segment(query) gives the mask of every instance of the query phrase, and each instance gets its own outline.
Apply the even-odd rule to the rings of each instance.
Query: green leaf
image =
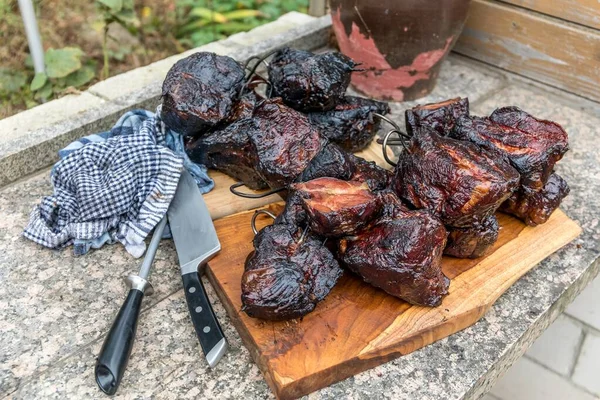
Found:
[[[80,87],[91,81],[95,76],[95,71],[93,67],[89,66],[85,66],[80,69],[70,74],[65,78],[65,82],[67,86],[72,86],[76,88]]]
[[[228,22],[228,23],[216,25],[215,28],[216,31],[223,34],[230,35],[235,33],[247,31],[252,29],[258,25],[255,23]]]
[[[117,12],[123,9],[123,0],[95,0],[99,3],[115,12]]]
[[[132,26],[136,28],[140,28],[141,24],[134,10],[126,10],[124,9],[119,12],[114,14],[114,17],[122,24],[126,26]]]
[[[222,23],[227,22],[227,18],[223,14],[215,12],[207,8],[197,7],[190,10],[189,16],[192,16],[201,18],[218,23]]]
[[[27,82],[27,78],[26,74],[20,71],[16,71],[5,68],[0,68],[0,92],[4,91],[10,93],[18,92],[22,87],[26,86]]]
[[[57,78],[64,77],[81,68],[81,58],[83,54],[80,48],[72,47],[64,47],[66,48],[56,50],[51,48],[46,51],[45,58],[47,76],[50,78]]]
[[[252,10],[247,9],[243,10],[237,10],[228,12],[223,14],[224,17],[229,21],[233,20],[237,20],[251,18],[263,17],[265,16],[261,11],[257,10]]]
[[[212,31],[206,30],[203,30],[193,33],[190,37],[196,47],[199,46],[212,42],[216,39],[214,36]]]
[[[47,80],[47,75],[43,72],[39,72],[41,73],[36,73],[30,85],[30,90],[32,91],[36,91],[43,87]]]
[[[36,91],[34,98],[40,100],[46,100],[50,98],[52,96],[53,92],[53,88],[52,84],[48,81],[46,83],[40,90]]]

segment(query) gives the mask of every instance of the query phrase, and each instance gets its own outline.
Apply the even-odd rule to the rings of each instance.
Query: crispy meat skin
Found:
[[[259,128],[250,135],[250,139],[256,149],[258,158],[257,171],[263,179],[272,188],[279,188],[284,187],[295,181],[305,169],[316,155],[320,152],[327,143],[326,139],[322,137],[317,129],[312,126],[305,115],[285,105],[280,98],[266,100],[255,108],[253,119]]]
[[[464,116],[469,116],[469,102],[467,98],[454,98],[442,102],[423,105],[418,105],[405,111],[406,128],[408,133],[412,135],[414,129],[424,126],[431,128],[441,136],[445,136],[454,129],[457,119]]]
[[[401,153],[396,167],[393,185],[395,191],[401,198],[417,209],[426,209],[439,216],[444,224],[453,227],[469,227],[493,214],[517,187],[519,180],[519,173],[507,163],[501,162],[491,154],[472,143],[440,136],[431,129],[418,128],[409,145],[409,151]]]
[[[548,181],[542,190],[537,192],[533,192],[526,189],[522,189],[514,193],[500,208],[501,211],[514,215],[521,219],[528,225],[533,226],[545,223],[553,212],[558,208],[562,200],[569,194],[570,190],[566,181],[556,173],[552,173],[549,178]]]
[[[351,158],[351,154],[343,150],[337,144],[328,142],[321,150],[309,163],[296,180],[298,182],[304,182],[323,177],[331,177],[343,180],[349,180],[355,172],[355,164]]]
[[[302,205],[307,214],[309,226],[312,232],[323,237],[339,237],[353,234],[367,225],[379,212],[381,208],[380,198],[371,192],[366,183],[339,180],[334,178],[319,178],[308,182],[292,184],[290,189],[298,194],[302,200]]]
[[[214,131],[195,140],[186,145],[186,152],[192,161],[223,172],[237,180],[243,182],[251,189],[258,190],[268,188],[267,184],[256,171],[256,167],[258,160],[256,150],[250,139],[250,134],[258,129],[253,119],[241,119],[222,129]]]
[[[446,243],[446,231],[441,222],[427,211],[403,211],[401,207],[392,207],[388,216],[384,216],[376,220],[367,228],[354,236],[340,240],[338,252],[341,262],[367,282],[383,290],[412,304],[437,307],[448,292],[449,280],[443,273],[441,269],[442,252]]]
[[[444,254],[460,258],[478,258],[486,254],[491,248],[498,238],[499,230],[498,219],[492,214],[481,223],[474,224],[471,228],[448,228],[449,235],[446,248],[444,250]]]
[[[355,181],[366,182],[371,190],[376,191],[380,191],[389,187],[391,180],[392,182],[393,173],[378,166],[375,162],[366,160],[352,154],[348,154],[348,157],[353,166],[353,173],[349,179]]]
[[[469,141],[497,154],[510,162],[521,174],[521,186],[530,190],[537,191],[543,188],[553,170],[555,163],[560,160],[568,149],[567,136],[558,125],[545,121],[539,121],[515,107],[510,107],[494,111],[491,118],[465,117],[459,119],[451,136],[457,139]],[[501,121],[509,123],[515,126],[504,125],[494,121]],[[517,126],[528,130],[520,130]]]
[[[326,296],[342,274],[342,270],[330,251],[323,245],[321,240],[309,234],[298,244],[302,232],[293,225],[276,224],[263,228],[254,239],[255,250],[246,260],[245,271],[242,277],[242,298],[243,310],[251,317],[273,320],[281,320],[301,317],[312,311],[318,302]]]
[[[308,114],[310,122],[316,126],[321,132],[325,136],[330,140],[336,143],[345,150],[353,152],[362,150],[369,146],[380,127],[380,119],[373,117],[373,113],[378,113],[384,115],[390,112],[389,106],[385,103],[369,99],[351,96],[345,96],[331,111],[317,112]]]
[[[245,76],[243,68],[232,58],[225,56],[219,56],[213,53],[201,52],[191,55],[177,62],[168,72],[162,87],[162,97],[163,101],[161,117],[165,124],[175,131],[185,135],[200,136],[224,120],[230,113],[234,100],[243,84]]]
[[[269,80],[273,86],[274,97],[282,97],[284,102],[294,109],[305,112],[331,110],[342,99],[350,81],[350,75],[356,64],[349,58],[340,53],[334,52],[322,54],[315,54],[305,51],[287,48],[283,48],[275,54],[268,67]]]

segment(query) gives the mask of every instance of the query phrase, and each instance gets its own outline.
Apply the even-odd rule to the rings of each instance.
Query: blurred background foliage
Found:
[[[0,119],[62,95],[83,90],[98,80],[136,68],[184,51],[269,22],[290,11],[307,12],[309,0],[66,0],[34,0],[39,27],[45,50],[46,73],[34,75],[22,21],[16,0],[0,0]]]

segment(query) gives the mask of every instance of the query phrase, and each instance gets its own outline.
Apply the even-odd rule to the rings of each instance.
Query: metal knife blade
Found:
[[[169,224],[174,241],[182,273],[196,272],[199,265],[203,265],[213,256],[220,251],[221,247],[210,214],[196,183],[190,174],[185,169],[178,184],[177,191],[168,210]]]
[[[175,196],[168,210],[168,219],[179,260],[186,299],[192,321],[202,348],[206,356],[207,361],[212,369],[227,351],[228,345],[208,298],[198,272],[198,267],[203,272],[203,267],[221,248],[210,214],[195,181],[185,169],[180,179]]]

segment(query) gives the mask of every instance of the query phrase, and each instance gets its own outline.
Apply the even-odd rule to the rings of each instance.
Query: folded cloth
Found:
[[[160,111],[155,114],[144,110],[134,110],[123,115],[110,131],[88,136],[70,144],[59,152],[61,159],[53,168],[51,178],[55,194],[46,197],[32,212],[29,223],[24,232],[24,236],[38,243],[51,248],[61,248],[74,243],[75,255],[85,254],[92,248],[97,248],[106,243],[121,242],[132,256],[141,257],[146,250],[144,240],[165,214],[172,199],[183,167],[187,168],[195,179],[203,193],[214,188],[214,182],[209,178],[205,167],[191,162],[185,153],[182,136],[170,130],[159,119]]]

